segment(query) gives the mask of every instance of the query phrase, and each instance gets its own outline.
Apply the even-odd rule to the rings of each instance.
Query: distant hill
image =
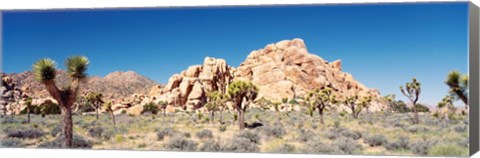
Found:
[[[106,99],[116,99],[128,97],[135,93],[143,94],[147,94],[151,88],[158,84],[152,80],[133,71],[129,71],[123,72],[119,71],[115,71],[103,77],[94,76],[90,77],[86,80],[86,83],[81,85],[80,89],[80,93],[88,91],[101,92]],[[48,97],[49,95],[45,88],[42,84],[35,80],[33,73],[30,70],[25,72],[19,73],[7,74],[17,86],[23,89],[28,87],[28,91],[35,97]],[[66,86],[70,80],[66,77],[66,71],[61,70],[56,73],[58,74],[55,80],[59,88],[62,88]]]

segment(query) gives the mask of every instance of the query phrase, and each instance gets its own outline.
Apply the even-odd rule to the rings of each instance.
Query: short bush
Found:
[[[223,125],[220,125],[218,128],[219,131],[221,132],[225,132],[227,130],[227,126]]]
[[[5,138],[0,140],[0,147],[14,147],[16,148],[25,147],[25,145],[21,139],[15,138]]]
[[[157,114],[159,110],[159,108],[153,103],[148,103],[144,105],[143,106],[143,113],[148,113]]]
[[[411,126],[405,129],[407,130],[407,131],[411,133],[423,132],[427,132],[429,131],[428,128],[419,126],[417,125],[413,125],[415,126]]]
[[[164,140],[165,136],[173,137],[174,136],[176,132],[172,129],[174,128],[166,127],[168,128],[165,128],[157,130],[156,134],[157,136],[157,140]]]
[[[195,151],[197,147],[198,143],[194,141],[186,139],[185,139],[181,137],[176,136],[171,139],[165,144],[165,148],[169,150],[173,150],[188,151]]]
[[[360,144],[356,143],[358,142],[353,139],[348,137],[342,137],[337,139],[332,142],[332,146],[336,148],[339,154],[353,154],[354,152],[355,151],[360,148]]]
[[[310,130],[300,129],[298,133],[298,137],[296,139],[297,141],[306,142],[310,139],[315,136],[315,133]]]
[[[191,133],[187,132],[184,132],[183,135],[185,138],[191,138]]]
[[[469,139],[468,138],[464,138],[464,139],[458,141],[457,144],[463,147],[468,148],[469,146]]]
[[[249,139],[242,137],[236,137],[231,140],[227,141],[221,145],[221,151],[228,152],[258,152],[259,150],[258,146]]]
[[[430,147],[434,146],[437,142],[436,140],[428,140],[424,138],[424,139],[416,141],[410,144],[409,147],[414,153],[414,154],[421,155],[423,156],[428,154],[428,149],[429,151]]]
[[[281,145],[272,151],[272,152],[279,153],[291,153],[295,152],[296,149],[295,146],[288,144],[283,144]]]
[[[456,145],[438,145],[431,147],[428,151],[428,155],[431,156],[468,156],[469,152],[468,148],[461,147]]]
[[[386,137],[382,135],[374,135],[366,137],[363,139],[365,143],[372,147],[376,146],[380,146],[385,144],[387,141]]]
[[[456,125],[458,126],[454,126],[453,128],[456,132],[461,133],[465,132],[467,130],[467,126],[463,125]]]
[[[270,137],[281,138],[285,135],[285,131],[282,126],[275,126],[273,127],[269,126],[266,126],[262,127],[262,128],[265,134],[266,135]]]
[[[206,141],[200,146],[199,150],[202,151],[221,151],[221,148],[220,143],[216,142],[218,141],[212,140],[208,140]]]
[[[302,152],[307,153],[312,153],[329,154],[334,154],[338,152],[338,148],[337,150],[335,146],[334,148],[332,145],[324,143],[323,142],[319,140],[314,138],[314,139],[309,141],[305,144],[301,150]]]
[[[74,134],[73,137],[73,148],[92,148],[93,144],[91,141],[87,140],[82,137],[78,135]],[[37,146],[40,148],[63,148],[63,145],[62,145],[64,138],[62,137],[57,137],[57,138],[51,141],[45,142]]]
[[[95,138],[102,138],[102,134],[104,133],[104,129],[102,127],[96,126],[95,127],[89,128],[87,131],[88,135]]]
[[[62,127],[60,126],[55,126],[50,132],[51,136],[55,137],[62,132]]]
[[[405,149],[409,149],[409,145],[410,143],[409,138],[404,136],[400,136],[396,141],[388,142],[386,142],[385,146],[387,150],[396,150]]]
[[[260,142],[261,137],[258,134],[258,133],[248,130],[244,130],[240,132],[237,136],[238,137],[245,138],[251,142],[257,144],[261,143]]]
[[[19,138],[23,139],[27,138],[31,139],[43,137],[45,134],[42,130],[34,128],[18,127],[20,128],[10,129],[9,129],[6,131],[5,132],[7,136],[7,138]]]
[[[211,138],[213,138],[213,134],[211,130],[206,129],[196,132],[196,137],[200,139]]]

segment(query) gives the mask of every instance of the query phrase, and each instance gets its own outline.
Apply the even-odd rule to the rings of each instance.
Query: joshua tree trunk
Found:
[[[238,112],[238,121],[239,129],[242,130],[245,128],[244,115],[244,111],[240,110]]]
[[[220,123],[223,123],[223,113],[222,115],[223,111],[224,110],[220,110]]]
[[[115,129],[116,127],[115,114],[114,116],[113,111],[111,111],[110,113],[113,123]]]
[[[457,95],[462,101],[463,103],[464,101],[466,109],[468,109],[468,100],[466,96],[460,91],[455,91],[455,92]]]
[[[100,119],[99,118],[99,110],[97,105],[96,107],[96,120]]]
[[[209,112],[211,113],[211,122],[215,121],[214,120],[214,111]]]
[[[31,106],[29,105],[27,105],[27,123],[30,123],[30,110]]]
[[[418,114],[416,105],[416,101],[414,100],[409,100],[412,102],[413,106],[414,114],[414,118],[413,122],[414,124],[418,124],[419,122]]]
[[[64,138],[65,138],[63,143],[64,147],[70,148],[73,147],[73,128],[72,119],[72,115],[70,107],[66,106],[60,106],[62,118],[63,118],[62,122],[63,126],[63,134]]]
[[[317,108],[319,109],[320,123],[323,124],[324,124],[323,111],[325,109],[318,107]]]

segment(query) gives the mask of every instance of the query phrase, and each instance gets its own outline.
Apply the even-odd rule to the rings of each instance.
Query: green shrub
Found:
[[[205,141],[199,149],[201,151],[221,151],[221,148],[220,143],[219,143],[214,140],[208,140],[206,141]]]
[[[195,151],[197,147],[198,143],[194,141],[182,138],[183,137],[181,137],[176,136],[171,139],[165,144],[165,148],[169,150],[173,150],[188,151]]]
[[[375,135],[374,135],[366,137],[363,139],[365,143],[372,147],[384,145],[387,141],[386,137],[382,135],[377,135],[379,134]]]
[[[285,129],[284,131],[283,126],[272,126],[274,127],[269,126],[265,126],[261,128],[264,131],[265,135],[272,137],[278,138],[282,138],[285,134]]]
[[[73,148],[92,148],[93,144],[91,141],[87,140],[82,137],[78,135],[74,134],[73,137]],[[40,148],[61,148],[63,147],[62,144],[64,138],[62,137],[57,137],[57,138],[51,141],[45,142],[37,146]]]
[[[153,114],[157,114],[159,110],[159,109],[156,105],[155,103],[151,102],[149,103],[148,103],[144,105],[143,106],[143,113],[149,112]]]
[[[338,139],[337,139],[332,142],[332,146],[336,148],[339,154],[352,154],[362,146],[356,141],[351,138],[346,137],[342,137]]]
[[[388,150],[396,150],[405,149],[405,150],[409,149],[409,145],[410,143],[409,138],[404,136],[401,136],[395,141],[390,142],[390,141],[385,144],[385,148]]]
[[[157,139],[158,140],[163,140],[165,136],[173,137],[175,135],[176,131],[173,130],[173,128],[168,127],[166,128],[160,129],[156,131]]]
[[[436,145],[437,141],[435,140],[428,140],[425,138],[421,139],[423,140],[419,140],[414,142],[409,145],[409,148],[415,153],[413,154],[421,155],[423,156],[428,154],[428,150],[433,146]]]
[[[0,139],[0,147],[13,147],[18,148],[25,147],[25,145],[21,139],[15,138],[3,138],[5,139]]]
[[[259,150],[258,146],[250,140],[246,138],[242,137],[236,137],[231,140],[224,142],[226,143],[221,144],[221,151],[228,152],[258,152]]]
[[[296,149],[295,146],[288,144],[282,144],[282,145],[273,150],[272,152],[279,153],[291,153],[295,152]]]
[[[4,131],[6,134],[7,138],[19,138],[23,139],[27,138],[31,139],[43,137],[46,134],[42,130],[34,128],[18,127],[14,129],[8,129]]]
[[[223,125],[220,125],[218,128],[219,131],[221,132],[225,132],[227,130],[227,126]]]
[[[259,135],[255,132],[253,132],[249,130],[244,130],[240,132],[237,136],[238,137],[245,138],[251,142],[256,144],[260,143],[260,139],[261,139]]]
[[[211,130],[205,129],[203,130],[202,130],[196,133],[196,137],[200,139],[211,138],[213,138],[213,134]]]
[[[468,156],[469,152],[468,148],[462,147],[455,145],[438,145],[431,147],[428,151],[428,155],[431,156]]]

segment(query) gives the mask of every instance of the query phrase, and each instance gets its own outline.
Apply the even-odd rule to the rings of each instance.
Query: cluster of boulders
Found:
[[[285,40],[272,44],[267,45],[265,48],[257,50],[251,52],[243,63],[236,69],[228,65],[224,59],[217,59],[209,57],[205,58],[203,65],[195,65],[180,73],[172,76],[164,87],[154,86],[148,95],[155,101],[163,100],[174,106],[181,106],[187,109],[195,109],[203,106],[206,102],[205,94],[210,91],[215,90],[225,92],[228,85],[234,80],[244,80],[252,82],[259,87],[259,94],[257,98],[264,98],[272,101],[279,102],[285,99],[290,100],[303,97],[310,90],[315,88],[328,87],[334,90],[337,97],[342,98],[353,95],[365,96],[370,94],[373,98],[373,106],[368,109],[374,111],[386,108],[380,101],[380,95],[377,90],[368,88],[354,79],[352,75],[342,71],[342,64],[340,60],[329,62],[316,55],[309,53],[302,39],[295,39],[291,40]]]

